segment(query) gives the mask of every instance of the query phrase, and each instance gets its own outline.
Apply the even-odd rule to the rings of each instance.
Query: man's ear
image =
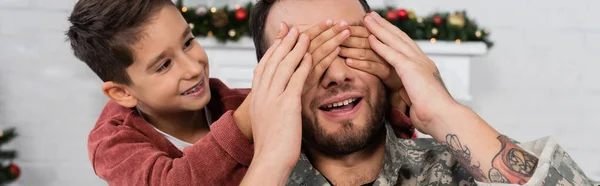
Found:
[[[106,96],[121,105],[128,108],[132,108],[136,106],[138,102],[138,99],[136,98],[127,90],[125,85],[120,84],[110,81],[106,81],[108,82],[103,83],[102,88],[103,91]]]

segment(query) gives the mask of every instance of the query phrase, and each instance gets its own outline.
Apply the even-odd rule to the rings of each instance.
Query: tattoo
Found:
[[[483,182],[487,180],[483,172],[480,167],[480,163],[478,162],[471,164],[471,156],[470,151],[468,147],[462,145],[458,137],[454,134],[448,134],[446,137],[446,141],[442,142],[442,145],[446,146],[449,150],[452,155],[456,158],[458,162],[470,172],[476,180]]]
[[[448,94],[449,94],[449,92],[443,81],[441,77],[441,75],[438,69],[436,69],[436,70],[433,74],[434,78],[441,84]]]
[[[508,183],[508,181],[506,177],[499,172],[496,168],[492,168],[491,170],[490,168],[489,174],[490,182],[495,183]]]
[[[448,134],[442,144],[447,147],[449,151],[462,166],[468,169],[468,170],[476,180],[482,182],[503,183],[512,183],[525,184],[533,174],[537,166],[538,159],[534,156],[528,153],[521,148],[511,142],[504,136],[497,137],[501,144],[501,148],[497,154],[492,160],[491,167],[486,178],[486,176],[481,168],[480,162],[473,162],[469,148],[462,145],[458,137],[454,134]]]
[[[497,138],[501,143],[501,148],[497,155],[493,158],[492,163],[492,167],[496,169],[500,174],[504,176],[509,183],[514,183],[525,184],[533,174],[537,166],[538,160],[536,157],[530,154],[511,142],[506,137],[501,135]]]

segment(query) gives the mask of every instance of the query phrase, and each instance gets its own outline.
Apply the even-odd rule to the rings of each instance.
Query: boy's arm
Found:
[[[111,185],[235,185],[240,183],[245,173],[253,155],[252,143],[243,135],[234,122],[232,111],[229,111],[211,126],[211,132],[193,145],[185,149],[181,158],[171,158],[168,154],[157,147],[157,142],[135,129],[120,125],[107,124],[93,131],[90,135],[90,157],[96,174],[106,181]]]

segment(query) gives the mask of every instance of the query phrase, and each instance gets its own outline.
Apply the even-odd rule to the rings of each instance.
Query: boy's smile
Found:
[[[205,88],[205,83],[204,79],[201,79],[199,83],[198,83],[192,87],[191,87],[185,91],[180,94],[183,96],[191,96],[196,97],[202,95],[203,95]]]

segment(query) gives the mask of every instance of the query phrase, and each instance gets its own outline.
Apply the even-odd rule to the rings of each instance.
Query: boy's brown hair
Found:
[[[160,9],[165,6],[173,5],[172,0],[79,0],[76,4],[68,20],[71,24],[66,34],[76,57],[87,64],[104,82],[109,81],[128,85],[132,83],[129,75],[125,72],[126,68],[133,64],[134,56],[131,47],[143,37],[142,31],[142,27],[147,24]]]

